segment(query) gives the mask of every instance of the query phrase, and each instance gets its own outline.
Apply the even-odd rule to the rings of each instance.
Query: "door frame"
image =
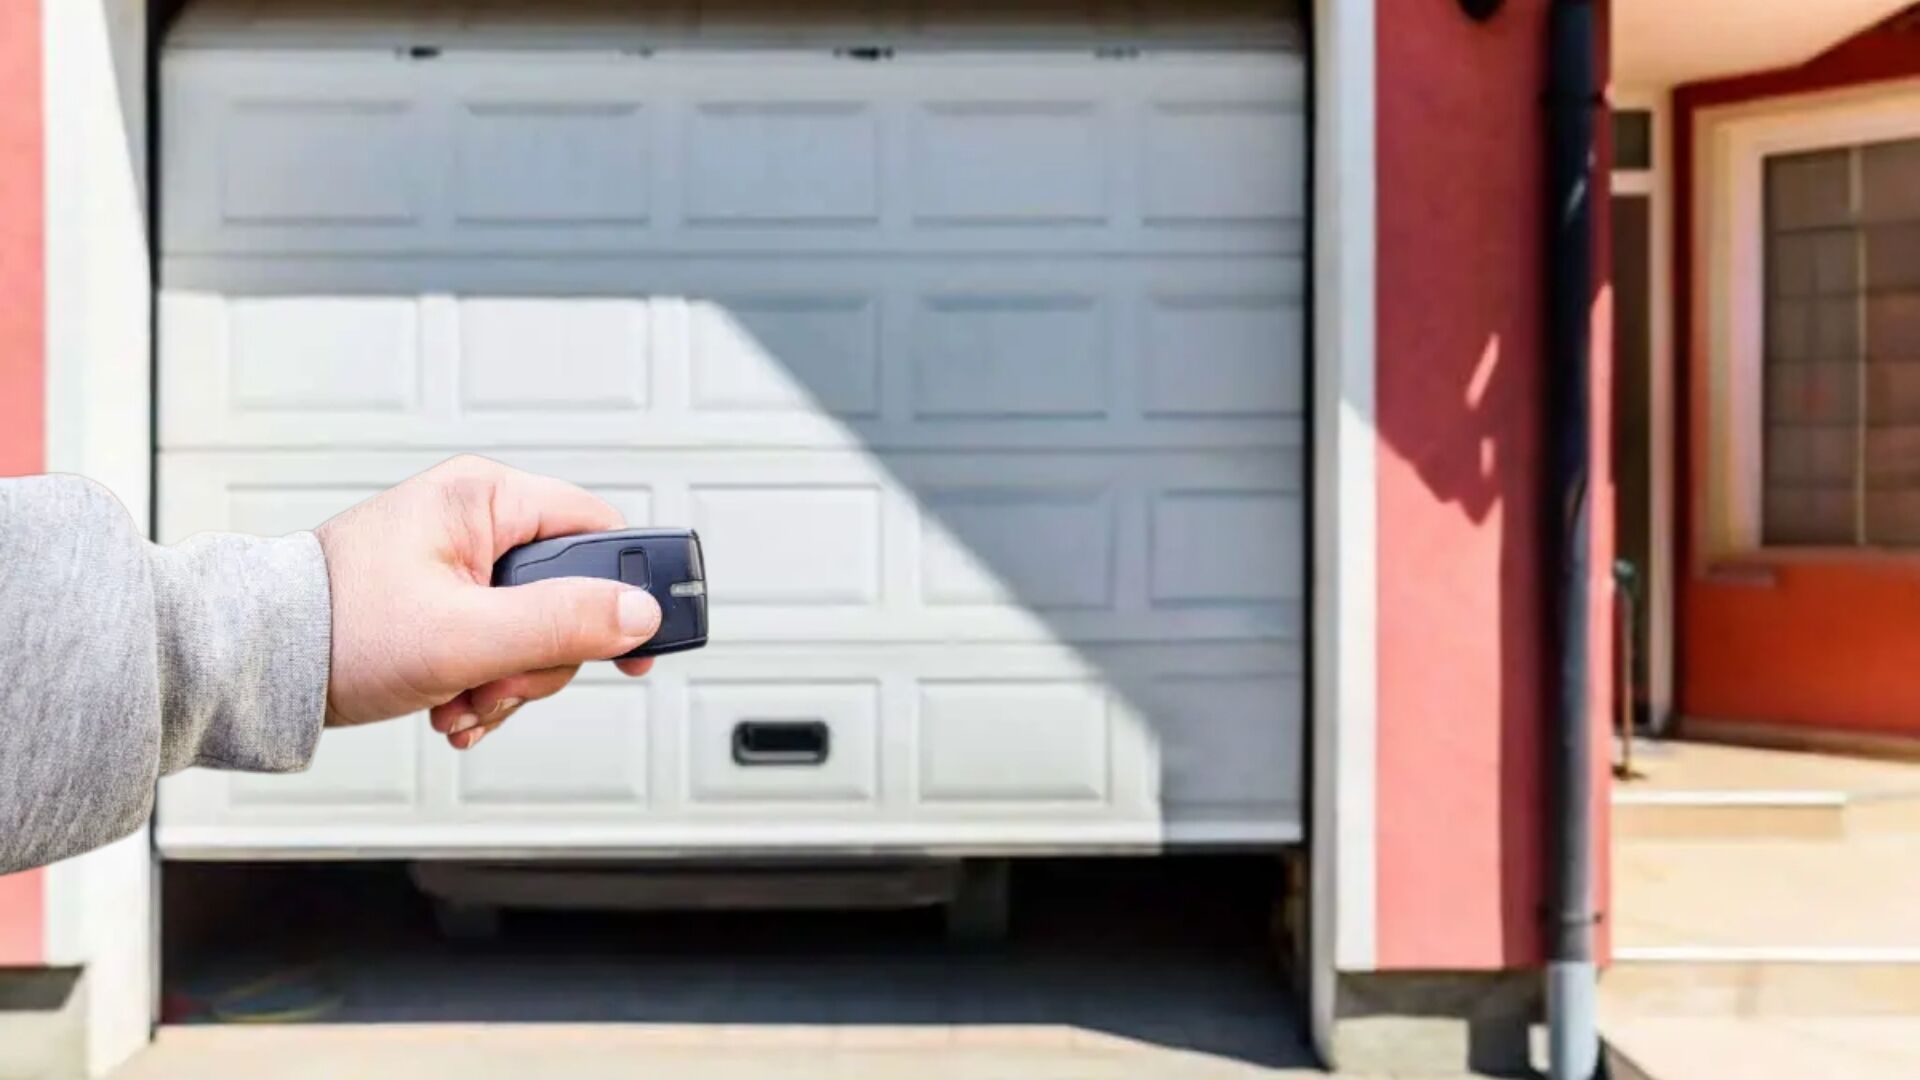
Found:
[[[41,0],[45,198],[45,464],[48,472],[83,474],[103,484],[122,502],[147,536],[152,527],[152,298],[148,156],[149,4],[142,0]],[[157,863],[148,826],[113,844],[47,868],[45,884],[45,964],[85,968],[85,1059],[91,1075],[103,1075],[140,1049],[150,1038],[158,998]]]
[[[1676,374],[1674,369],[1672,263],[1673,254],[1671,95],[1666,89],[1614,89],[1609,99],[1614,110],[1645,110],[1651,115],[1650,169],[1614,169],[1610,178],[1610,194],[1646,197],[1648,201],[1648,377],[1649,469],[1648,498],[1649,564],[1646,568],[1641,615],[1647,622],[1647,697],[1649,726],[1656,732],[1672,731],[1674,718],[1675,574],[1677,539],[1674,520],[1678,463],[1675,422]]]

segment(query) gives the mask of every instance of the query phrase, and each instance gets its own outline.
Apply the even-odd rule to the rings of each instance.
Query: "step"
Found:
[[[1837,841],[1850,836],[1920,835],[1920,763],[1711,744],[1641,741],[1635,744],[1634,777],[1615,784],[1613,832],[1619,842],[1686,840],[1768,840]]]
[[[1828,1017],[1759,1019],[1639,1016],[1602,1021],[1602,1029],[1611,1080],[1807,1080],[1812,1077],[1839,1080],[1912,1080],[1920,1075],[1920,1019],[1909,1017],[1832,1018]]]
[[[1603,997],[1614,1010],[1628,1015],[1765,1016],[1863,1016],[1920,1014],[1920,884],[1920,836],[1850,836],[1839,842],[1819,840],[1679,840],[1623,842],[1615,845],[1611,911],[1613,964],[1603,981]]]
[[[1613,802],[1613,833],[1619,841],[1709,840],[1841,840],[1851,836],[1920,836],[1920,792],[1868,793],[1826,790],[1782,790],[1778,791],[1630,791],[1617,794]]]
[[[1849,837],[1845,842],[1758,840],[1736,843],[1706,840],[1616,843],[1613,851],[1611,925],[1615,949],[1920,949],[1920,836]]]
[[[1615,786],[1611,906],[1612,963],[1601,982],[1602,1026],[1612,1076],[1635,1080],[1693,1080],[1697,1078],[1920,1077],[1920,915],[1920,764],[1804,752],[1681,743],[1635,746],[1636,777]]]
[[[1837,791],[1627,791],[1617,792],[1613,800],[1613,833],[1618,841],[1655,840],[1838,840],[1850,832],[1849,794]]]
[[[1618,948],[1601,984],[1607,1014],[1618,1017],[1651,1016],[1729,1017],[1734,1018],[1920,1016],[1920,948],[1679,947],[1660,949]]]
[[[1872,948],[1704,948],[1618,949],[1601,982],[1600,1027],[1613,1080],[1698,1080],[1705,1077],[1738,1077],[1742,1080],[1804,1080],[1808,1077],[1844,1077],[1848,1080],[1909,1080],[1920,1075],[1920,949]]]

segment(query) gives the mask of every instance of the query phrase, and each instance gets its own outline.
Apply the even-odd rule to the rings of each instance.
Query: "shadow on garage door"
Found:
[[[398,864],[170,864],[166,873],[166,1010],[176,1024],[263,1019],[324,1024],[567,1023],[670,1025],[696,1039],[724,1030],[738,1042],[777,1029],[802,1047],[810,1040],[905,1045],[978,1044],[1152,1047],[1267,1068],[1308,1068],[1314,1063],[1269,932],[1272,898],[1280,894],[1279,867],[1270,859],[1193,857],[1017,863],[1011,938],[998,946],[964,949],[946,944],[935,912],[642,914],[510,913],[496,940],[455,943],[439,937],[429,909]]]

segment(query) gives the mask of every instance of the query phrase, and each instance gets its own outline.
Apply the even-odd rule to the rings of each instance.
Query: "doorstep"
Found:
[[[1602,980],[1602,1029],[1615,1075],[1641,1080],[1684,1080],[1723,1076],[1754,1080],[1833,1076],[1861,1080],[1920,1077],[1920,907],[1911,898],[1920,895],[1920,763],[1830,753],[1685,742],[1636,743],[1634,776],[1615,785],[1611,905],[1614,962]]]

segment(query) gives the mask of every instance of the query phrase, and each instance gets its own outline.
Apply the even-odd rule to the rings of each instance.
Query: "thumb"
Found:
[[[658,630],[662,612],[648,591],[601,578],[556,578],[518,586],[480,589],[464,638],[470,643],[469,659],[475,665],[466,682],[475,686],[509,675],[612,658],[643,644]]]

